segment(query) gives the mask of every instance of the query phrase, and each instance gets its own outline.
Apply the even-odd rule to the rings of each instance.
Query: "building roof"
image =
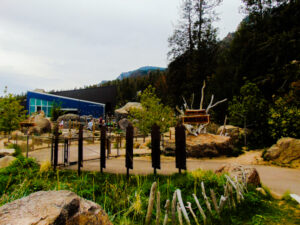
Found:
[[[83,100],[75,98],[68,97],[55,95],[54,94],[44,93],[33,91],[28,91],[28,92],[40,95],[44,95],[49,96],[56,98],[67,99],[77,101],[88,103],[95,104],[103,106],[105,106],[105,104],[97,102]]]
[[[82,89],[74,90],[61,91],[51,92],[51,94],[59,96],[69,97],[71,98],[83,100],[88,101],[96,102],[105,104],[109,102],[110,103],[114,106],[116,105],[116,102],[117,90],[116,86],[107,86],[105,87],[98,87]]]

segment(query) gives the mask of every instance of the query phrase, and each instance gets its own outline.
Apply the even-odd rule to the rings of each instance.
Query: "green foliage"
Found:
[[[271,136],[276,140],[282,137],[289,137],[300,138],[300,106],[299,102],[294,98],[297,98],[295,90],[291,90],[288,94],[283,97],[276,98],[274,105],[270,109],[269,114],[269,118],[268,122],[270,126]]]
[[[22,154],[22,150],[20,146],[16,144],[12,144],[12,143],[8,145],[7,148],[11,149],[15,149],[15,153],[12,155],[16,157],[18,156],[21,156]]]
[[[156,123],[160,128],[160,132],[166,132],[170,126],[174,125],[174,113],[170,107],[165,106],[161,103],[159,98],[155,95],[155,89],[151,85],[142,92],[140,97],[141,101],[142,109],[134,109],[130,111],[130,118],[134,123],[134,124],[144,135],[148,135],[151,131],[152,126]]]
[[[57,120],[59,116],[63,115],[64,113],[65,112],[61,111],[61,103],[58,103],[54,101],[51,109],[51,121],[55,121]]]
[[[16,97],[11,94],[7,94],[7,90],[4,91],[5,95],[4,97],[0,98],[0,131],[4,131],[5,133],[9,133],[14,130],[18,129],[20,127],[19,123],[24,120],[26,119],[26,112],[20,104],[20,101],[16,99]]]
[[[251,135],[250,144],[254,145],[254,142],[256,146],[267,144],[266,139],[262,139],[262,138],[267,130],[267,115],[268,107],[267,103],[262,94],[258,88],[256,84],[247,81],[245,85],[241,87],[239,96],[234,96],[232,101],[229,104],[228,110],[230,115],[229,119],[232,124],[237,126],[251,129]]]
[[[6,203],[29,195],[34,192],[42,190],[69,190],[74,192],[81,197],[91,200],[101,205],[107,213],[113,224],[121,224],[126,221],[129,224],[144,224],[151,185],[155,180],[158,184],[158,189],[161,194],[161,209],[168,198],[171,201],[173,193],[177,188],[181,189],[184,202],[190,201],[195,208],[194,201],[192,195],[194,193],[198,196],[200,203],[203,207],[208,218],[207,224],[256,224],[260,222],[263,224],[295,224],[299,219],[294,211],[296,207],[294,204],[282,204],[279,206],[276,201],[257,193],[254,188],[249,187],[248,191],[245,195],[245,200],[238,206],[238,210],[233,210],[226,207],[221,215],[222,221],[215,215],[211,217],[205,206],[204,200],[201,196],[201,182],[204,181],[208,196],[209,188],[213,188],[218,199],[224,191],[225,177],[217,175],[211,171],[207,171],[197,170],[190,173],[176,174],[169,176],[156,175],[158,176],[131,176],[127,180],[126,175],[114,174],[101,174],[97,172],[83,172],[79,177],[75,171],[59,171],[55,172],[51,169],[46,171],[40,172],[40,166],[32,159],[27,159],[23,157],[19,157],[11,166],[0,169],[0,206]],[[202,224],[201,216],[198,210],[194,210],[199,220]],[[153,225],[154,223],[156,214],[155,209],[152,216]],[[164,216],[164,210],[161,211],[161,221]]]

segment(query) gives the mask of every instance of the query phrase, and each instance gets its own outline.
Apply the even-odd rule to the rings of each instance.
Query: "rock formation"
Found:
[[[29,128],[28,133],[29,134],[37,133],[39,134],[46,133],[51,131],[51,122],[46,118],[45,117],[43,113],[40,114],[32,116],[29,118],[29,122],[35,123],[34,124],[34,126]]]
[[[16,160],[16,158],[12,156],[5,156],[1,158],[0,159],[0,169],[7,167],[15,160]]]
[[[275,144],[270,148],[268,149],[264,155],[264,159],[272,161],[282,164],[298,166],[300,165],[300,139],[291,138],[287,137],[288,138],[282,138],[278,140],[276,144]]]
[[[56,224],[65,225],[109,225],[113,224],[109,220],[108,216],[98,204],[81,198],[74,193],[69,191],[39,191],[28,196],[4,205],[5,206],[0,207],[0,225],[6,225],[10,224],[15,225],[52,225]]]
[[[226,164],[216,170],[216,173],[229,173],[233,178],[237,177],[238,180],[246,179],[246,183],[249,184],[256,185],[254,186],[259,186],[260,184],[260,178],[258,173],[256,169],[252,167],[235,164]]]
[[[230,137],[222,136],[207,133],[205,134],[199,134],[198,136],[188,135],[186,137],[186,146],[187,156],[190,157],[212,157],[222,155],[226,155],[231,153],[233,149],[233,147],[230,141]],[[175,154],[175,136],[174,134],[171,140],[166,140],[165,143],[165,150],[167,154]]]

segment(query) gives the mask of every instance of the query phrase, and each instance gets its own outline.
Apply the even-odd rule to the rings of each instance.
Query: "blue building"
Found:
[[[58,104],[61,108],[61,110],[68,112],[77,114],[81,116],[84,115],[91,115],[95,117],[105,116],[105,104],[97,102],[89,101],[70,97],[60,96],[53,94],[46,93],[33,91],[27,91],[27,98],[26,107],[30,115],[41,110],[43,110],[46,116],[49,117],[51,116],[51,110],[54,104]]]

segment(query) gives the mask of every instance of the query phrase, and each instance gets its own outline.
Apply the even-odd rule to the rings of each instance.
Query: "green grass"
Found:
[[[0,170],[0,206],[6,203],[25,196],[37,191],[44,190],[69,190],[74,192],[80,196],[96,202],[102,206],[108,214],[111,220],[115,224],[143,224],[145,219],[149,195],[151,186],[155,180],[158,184],[158,188],[161,194],[161,225],[164,217],[164,205],[167,199],[171,200],[174,192],[177,188],[181,189],[183,198],[185,202],[190,201],[201,223],[201,218],[191,194],[196,193],[202,206],[205,206],[201,193],[201,180],[205,183],[206,191],[208,195],[210,188],[214,189],[218,198],[224,191],[223,185],[226,177],[217,175],[210,171],[198,171],[190,173],[176,174],[169,176],[132,176],[127,180],[126,176],[122,175],[93,172],[83,172],[79,177],[75,171],[59,170],[55,172],[50,168],[44,167],[41,171],[39,165],[32,159],[27,159],[18,155],[18,160],[14,161],[12,165],[6,168]],[[279,202],[255,192],[253,188],[249,187],[249,191],[245,197],[245,201],[240,204],[237,209],[232,211],[227,208],[223,211],[221,216],[222,220],[215,215],[209,218],[208,224],[300,224],[300,218],[296,216],[297,205],[284,201]],[[155,220],[155,211],[154,209],[152,220],[153,224]],[[206,207],[204,207],[207,215],[208,215]]]

